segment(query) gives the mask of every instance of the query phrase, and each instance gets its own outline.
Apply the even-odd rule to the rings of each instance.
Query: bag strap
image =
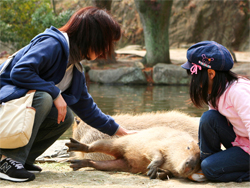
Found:
[[[2,73],[7,67],[11,62],[12,60],[15,56],[21,49],[19,50],[10,56],[8,58],[5,62],[1,70],[0,71],[0,76]]]

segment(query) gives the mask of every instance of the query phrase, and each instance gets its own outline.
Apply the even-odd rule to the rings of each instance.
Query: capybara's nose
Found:
[[[192,171],[198,164],[199,166],[200,161],[199,157],[192,157],[191,159],[186,162],[186,167],[192,168]]]
[[[187,174],[188,174],[194,171],[199,164],[199,157],[198,159],[195,157],[194,157],[190,158],[190,159],[186,161],[185,166],[185,170],[183,171]]]

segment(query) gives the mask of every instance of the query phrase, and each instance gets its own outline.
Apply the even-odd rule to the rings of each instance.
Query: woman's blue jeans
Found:
[[[57,123],[58,112],[55,106],[53,106],[53,101],[52,97],[47,92],[37,91],[34,96],[32,105],[36,110],[36,112],[34,124],[31,137],[29,143],[25,146],[20,148],[14,149],[0,149],[0,154],[4,155],[23,164],[33,164],[36,158],[39,156],[59,138],[72,124],[74,119],[74,116],[71,110],[67,106],[67,113],[65,119],[65,121],[58,124]]]
[[[199,131],[199,144],[201,152],[201,167],[204,174],[208,180],[220,182],[225,182],[234,181],[238,182],[250,180],[250,155],[243,150],[239,147],[232,146],[231,142],[233,142],[236,136],[233,129],[232,125],[228,122],[226,118],[217,111],[215,110],[209,110],[203,114],[200,120]],[[221,150],[221,143],[226,149],[227,150]]]

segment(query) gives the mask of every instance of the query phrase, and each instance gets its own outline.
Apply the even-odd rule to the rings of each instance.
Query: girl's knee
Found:
[[[208,159],[209,158],[205,158],[201,163],[201,169],[207,179],[211,180],[215,180],[217,178],[215,177],[216,175],[212,168],[211,169],[212,163],[211,165]]]
[[[218,111],[214,110],[209,110],[205,112],[204,112],[201,117],[200,121],[203,123],[213,121],[214,119],[223,118],[225,117],[221,115]]]
[[[214,116],[214,112],[211,112],[215,110],[210,110],[205,112],[204,112],[201,117],[200,120],[199,127],[199,131],[205,130],[210,127],[211,127],[212,123],[212,119]]]
[[[215,122],[227,122],[226,118],[217,111],[215,110],[209,110],[205,112],[204,112],[200,119],[200,128],[205,128],[203,127],[211,126],[215,124]]]

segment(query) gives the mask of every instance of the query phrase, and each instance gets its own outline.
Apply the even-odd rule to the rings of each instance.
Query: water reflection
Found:
[[[104,85],[92,84],[88,86],[89,92],[92,96],[94,100],[102,111],[107,114],[111,115],[119,113],[136,113],[157,111],[170,110],[179,110],[185,112],[194,117],[199,117],[208,108],[198,109],[196,108],[190,103],[188,91],[188,86],[164,86],[166,85],[158,86],[146,86],[142,85],[130,86],[111,86]]]
[[[137,113],[159,111],[175,110],[179,110],[188,114],[194,117],[200,117],[207,108],[198,109],[193,106],[189,99],[189,90],[188,86],[164,86],[166,85],[152,86],[138,85],[134,86],[122,85],[118,86],[93,84],[91,84],[87,87],[89,92],[100,109],[106,114],[113,115],[119,113]],[[60,137],[60,139],[66,139],[72,136],[72,129],[69,129],[65,134]]]

